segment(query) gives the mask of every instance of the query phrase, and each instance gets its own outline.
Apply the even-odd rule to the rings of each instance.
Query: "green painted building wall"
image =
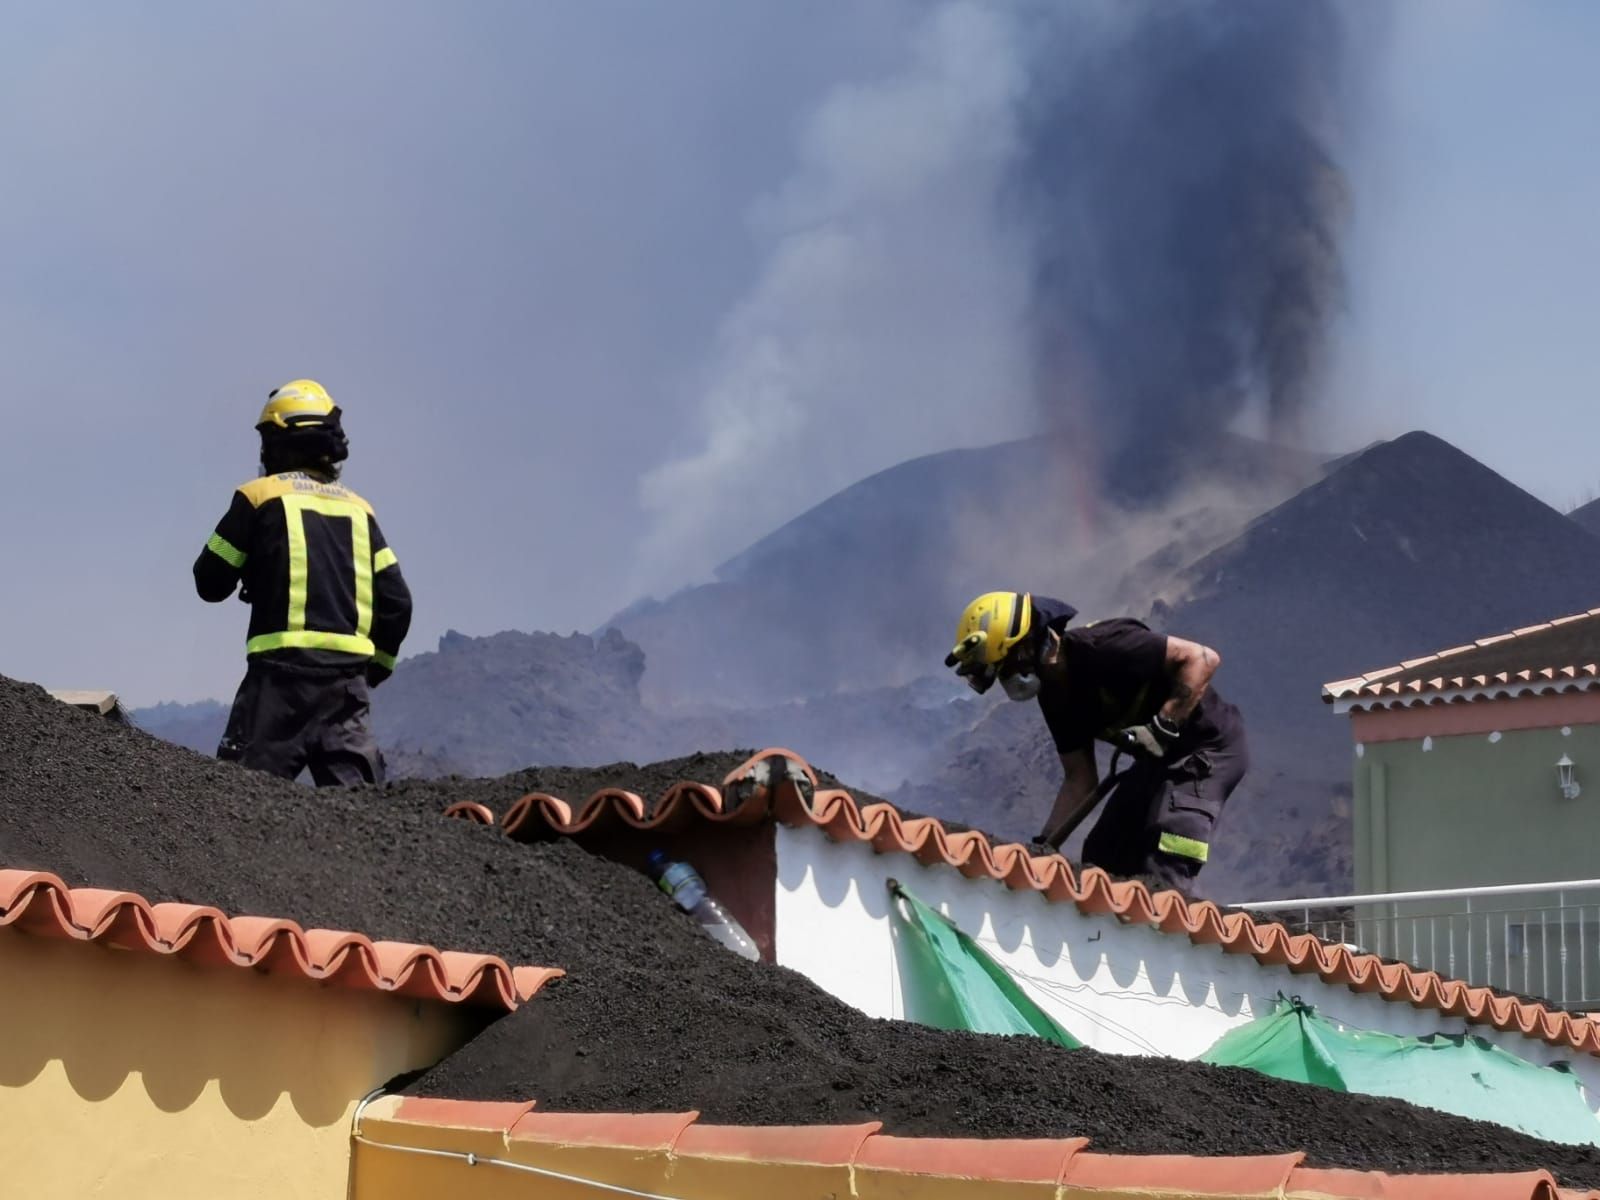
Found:
[[[1432,738],[1401,741],[1366,744],[1354,760],[1354,858],[1358,893],[1387,892],[1600,877],[1600,724],[1553,729],[1511,731],[1500,735],[1472,734]],[[1569,802],[1559,792],[1555,764],[1564,753],[1574,761],[1583,793]]]
[[[1600,878],[1600,724],[1471,734],[1364,744],[1354,761],[1354,855],[1357,893],[1371,894]],[[1556,895],[1517,895],[1359,907],[1350,915],[1362,922],[1350,934],[1367,948],[1470,981],[1587,1005],[1600,1003],[1600,890]],[[1572,758],[1582,793],[1572,801],[1562,797],[1555,764],[1564,754]]]

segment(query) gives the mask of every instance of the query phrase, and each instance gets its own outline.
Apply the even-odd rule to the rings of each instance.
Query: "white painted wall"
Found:
[[[1196,1058],[1226,1032],[1272,1010],[1278,994],[1297,995],[1329,1019],[1345,1025],[1409,1036],[1471,1033],[1538,1065],[1567,1061],[1583,1085],[1591,1108],[1600,1111],[1600,1059],[1428,1010],[1325,983],[1318,977],[1258,963],[1256,959],[1106,916],[1087,916],[1070,903],[1047,901],[1039,892],[1010,890],[997,881],[969,879],[947,865],[924,867],[908,854],[876,854],[867,843],[834,843],[818,830],[777,827],[776,958],[872,1017],[905,1017],[887,881],[895,877],[922,901],[950,917],[1013,975],[1040,1006],[1085,1044],[1106,1052]]]

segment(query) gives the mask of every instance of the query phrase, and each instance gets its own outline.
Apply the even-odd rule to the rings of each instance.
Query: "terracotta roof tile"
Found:
[[[1544,1172],[1528,1172],[1474,1175],[1389,1175],[1349,1170],[1298,1168],[1291,1175],[1283,1194],[1284,1200],[1322,1200],[1326,1197],[1338,1197],[1342,1200],[1525,1200],[1555,1200],[1558,1194],[1553,1178]],[[1588,1192],[1575,1192],[1573,1197],[1588,1196]]]
[[[674,1145],[674,1152],[680,1155],[833,1166],[849,1166],[855,1161],[868,1140],[882,1128],[881,1122],[874,1121],[856,1125],[767,1126],[757,1127],[691,1124],[680,1133]]]
[[[868,1138],[854,1159],[856,1168],[999,1182],[1035,1182],[1059,1186],[1070,1161],[1089,1144],[1088,1139],[941,1139],[879,1135]]]
[[[1146,1194],[1159,1195],[1250,1197],[1277,1197],[1281,1192],[1304,1156],[1298,1153],[1272,1156],[1208,1157],[1152,1155],[1116,1155],[1085,1152],[1077,1154],[1067,1163],[1062,1182],[1067,1188],[1094,1191],[1135,1191]]]
[[[529,1112],[517,1120],[507,1131],[508,1136],[533,1140],[556,1141],[563,1145],[603,1145],[647,1151],[668,1152],[675,1147],[684,1131],[700,1119],[698,1110],[683,1113],[603,1114]],[[400,1115],[405,1116],[407,1111],[403,1105]]]
[[[304,930],[292,921],[256,916],[228,917],[215,908],[177,903],[152,904],[134,893],[69,887],[56,876],[43,872],[0,869],[0,925],[37,935],[100,943],[137,951],[178,956],[203,965],[247,967],[355,988],[389,992],[433,1000],[513,1009],[562,971],[538,967],[512,967],[496,956],[446,951],[409,943],[371,940],[358,933],[320,929]]]
[[[815,772],[792,751],[776,749],[760,752],[730,774],[720,790],[703,785],[674,785],[652,809],[631,792],[599,791],[575,808],[559,798],[543,794],[523,796],[505,814],[501,827],[508,837],[531,842],[566,836],[585,837],[601,831],[682,830],[699,822],[733,825],[773,820],[792,827],[815,827],[836,842],[867,842],[880,853],[906,853],[925,865],[947,864],[968,877],[998,880],[1013,890],[1036,890],[1052,901],[1074,903],[1082,911],[1142,924],[1300,973],[1316,975],[1325,982],[1427,1008],[1586,1053],[1600,1055],[1600,1022],[1513,998],[1403,964],[1385,964],[1376,957],[1237,912],[1226,912],[1210,901],[1189,902],[1173,890],[1153,893],[1140,882],[1116,882],[1096,867],[1076,872],[1062,855],[1034,856],[1025,845],[993,842],[980,832],[950,830],[935,818],[905,818],[889,804],[858,804],[847,790],[814,788]]]
[[[1492,683],[1531,682],[1534,675],[1552,682],[1557,674],[1567,679],[1588,681],[1596,678],[1595,652],[1600,646],[1600,609],[1594,609],[1452,647],[1358,676],[1324,683],[1323,696],[1326,701],[1367,698],[1379,699],[1405,691],[1412,693],[1438,692],[1471,686],[1486,687]],[[1452,669],[1447,676],[1441,669],[1441,663]]]
[[[672,1159],[735,1159],[751,1162],[848,1166],[853,1178],[880,1175],[975,1183],[1013,1182],[1057,1187],[1072,1195],[1209,1196],[1280,1198],[1284,1200],[1581,1200],[1597,1193],[1559,1190],[1547,1171],[1425,1175],[1304,1167],[1302,1153],[1229,1157],[1101,1154],[1090,1150],[1088,1139],[992,1139],[900,1137],[882,1134],[878,1122],[847,1126],[769,1127],[701,1125],[696,1114],[617,1114],[541,1113],[528,1105],[467,1103],[412,1097],[386,1097],[376,1103],[390,1129],[406,1124],[500,1133],[509,1141],[614,1147],[667,1154]]]
[[[472,1101],[427,1097],[399,1096],[394,1118],[412,1123],[447,1128],[509,1130],[534,1108],[533,1101],[508,1102]]]

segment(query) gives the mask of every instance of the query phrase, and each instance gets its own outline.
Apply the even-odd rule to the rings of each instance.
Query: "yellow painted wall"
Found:
[[[343,1200],[349,1183],[350,1117],[359,1097],[401,1072],[432,1064],[464,1042],[484,1018],[444,1004],[319,984],[232,967],[203,967],[160,956],[0,931],[0,1193],[37,1200],[115,1198],[172,1200],[267,1197]]]

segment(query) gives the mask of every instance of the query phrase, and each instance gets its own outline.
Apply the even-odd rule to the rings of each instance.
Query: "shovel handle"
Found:
[[[1097,785],[1092,795],[1091,802],[1085,804],[1064,827],[1060,833],[1060,843],[1064,843],[1076,829],[1100,803],[1115,785],[1119,783],[1127,772],[1127,768],[1119,773],[1116,769],[1124,751],[1119,746],[1114,751],[1106,776]]]

